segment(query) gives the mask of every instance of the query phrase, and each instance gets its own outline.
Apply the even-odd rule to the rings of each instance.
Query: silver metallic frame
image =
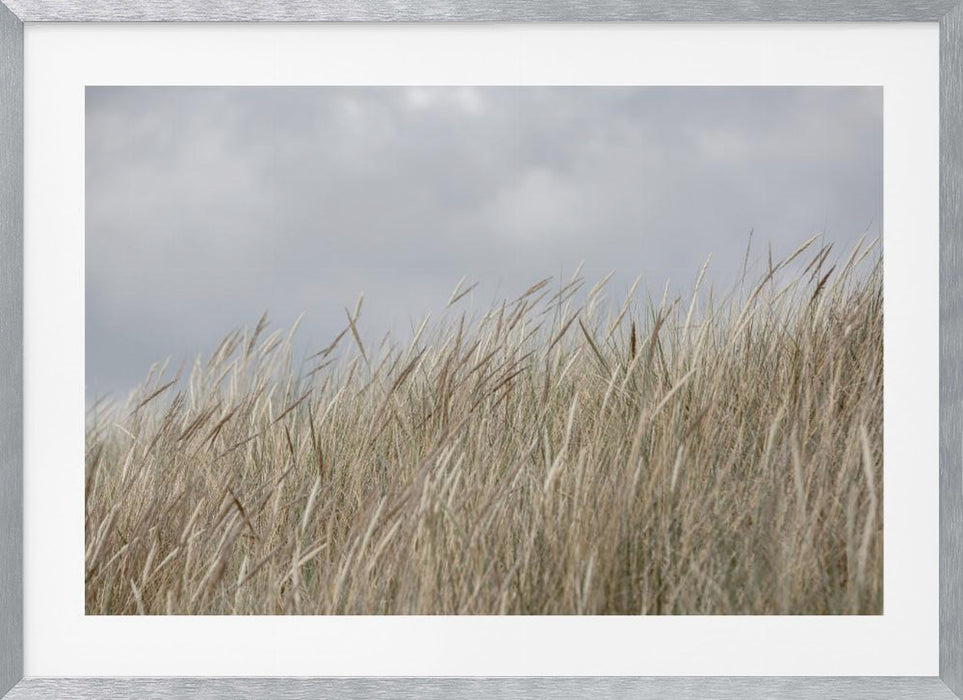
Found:
[[[653,698],[814,698],[898,698],[928,700],[963,698],[963,0],[499,0],[408,0],[402,3],[385,0],[264,0],[254,3],[177,0],[0,0],[0,696],[13,700],[41,698],[292,698],[524,698],[640,697]],[[939,677],[874,677],[494,678],[299,679],[293,678],[56,679],[23,677],[23,373],[23,22],[191,22],[504,21],[725,21],[940,22],[940,572]]]

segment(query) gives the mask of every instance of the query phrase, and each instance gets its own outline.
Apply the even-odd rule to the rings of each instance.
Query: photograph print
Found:
[[[106,86],[85,89],[85,611],[92,615],[881,615],[883,607],[883,94],[881,87],[166,87]]]

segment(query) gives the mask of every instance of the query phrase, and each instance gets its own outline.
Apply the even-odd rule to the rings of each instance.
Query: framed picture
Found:
[[[963,697],[963,536],[960,277],[963,228],[963,7],[958,0],[749,7],[723,3],[587,6],[409,3],[404,6],[262,3],[241,9],[144,2],[124,7],[21,2],[0,5],[0,690],[7,697],[539,696],[543,697]]]

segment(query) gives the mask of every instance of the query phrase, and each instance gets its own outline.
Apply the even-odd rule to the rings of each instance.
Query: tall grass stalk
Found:
[[[293,362],[292,333],[268,333],[266,319],[251,330],[233,332],[183,379],[157,366],[128,401],[97,405],[88,412],[86,443],[86,610],[90,614],[861,614],[882,612],[882,281],[879,254],[864,247],[832,269],[828,251],[808,243],[789,260],[768,266],[757,282],[722,298],[699,281],[688,298],[609,304],[602,284],[584,292],[580,281],[543,282],[473,318],[459,311],[463,289],[453,291],[445,319],[424,325],[406,342],[364,346],[359,307],[349,313],[344,333],[304,365]]]

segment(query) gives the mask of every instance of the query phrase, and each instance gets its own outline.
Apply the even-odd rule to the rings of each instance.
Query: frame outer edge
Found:
[[[337,0],[323,7],[300,0],[272,0],[247,9],[242,5],[215,3],[206,8],[162,1],[122,3],[105,0],[79,4],[69,1],[5,0],[13,9],[0,2],[0,482],[0,609],[0,698],[23,678],[23,452],[22,439],[23,373],[23,21],[31,21],[343,21],[518,20],[767,20],[941,20],[940,79],[940,385],[940,677],[947,690],[963,698],[963,359],[963,7],[959,0],[907,3],[898,10],[890,0],[868,0],[849,3],[816,0],[792,7],[778,0],[765,6],[753,2],[734,9],[731,2],[678,3],[678,9],[662,11],[621,0],[610,0],[594,7],[569,1],[553,5],[538,1],[531,10],[510,0],[491,1],[486,9],[473,12],[444,1],[429,0],[408,11],[375,3],[358,8]],[[25,681],[11,695],[35,697]]]
[[[266,21],[281,22],[460,22],[469,21],[500,22],[693,21],[937,21],[954,7],[957,0],[570,0],[408,0],[260,0],[253,2],[241,0],[5,0],[12,11],[25,22],[177,21],[248,22]]]
[[[23,331],[23,197],[24,170],[23,147],[23,23],[4,5],[0,3],[0,484],[0,643],[0,696],[6,692],[23,677],[23,451],[22,447],[23,387],[22,361]]]
[[[940,36],[940,419],[940,677],[957,696],[963,694],[963,5],[959,4],[941,20]]]
[[[131,700],[143,698],[192,698],[208,700],[237,700],[333,698],[340,700],[447,700],[454,697],[463,700],[526,700],[531,698],[565,700],[628,698],[670,700],[950,700],[956,697],[937,677],[537,677],[441,678],[426,677],[390,678],[38,678],[25,679],[8,695],[7,700],[46,700],[52,698],[70,698],[74,700]]]

